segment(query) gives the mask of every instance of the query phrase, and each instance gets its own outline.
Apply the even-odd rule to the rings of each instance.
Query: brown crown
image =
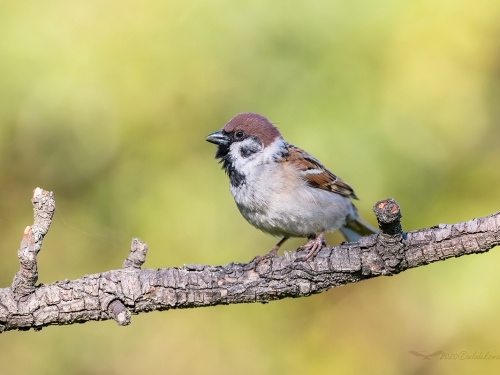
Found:
[[[245,134],[258,137],[264,146],[264,147],[272,143],[276,139],[282,137],[278,129],[265,117],[259,114],[250,112],[244,112],[246,113],[241,113],[232,118],[222,129],[223,132],[230,133],[238,131],[243,131]]]

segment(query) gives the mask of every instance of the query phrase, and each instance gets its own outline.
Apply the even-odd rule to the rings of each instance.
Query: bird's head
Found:
[[[233,149],[235,152],[237,150],[243,158],[249,157],[254,154],[262,150],[273,143],[277,138],[282,138],[278,129],[265,117],[259,114],[250,112],[238,114],[225,124],[222,129],[208,135],[206,140],[219,146],[217,151],[216,158],[222,158]]]
[[[262,162],[261,159],[267,157],[262,153],[270,146],[274,144],[277,139],[283,140],[278,129],[265,117],[259,114],[250,112],[238,114],[229,121],[220,130],[210,134],[206,138],[207,141],[218,145],[217,151],[215,157],[223,162],[223,167],[230,176],[235,172],[244,175],[246,170],[253,164]]]

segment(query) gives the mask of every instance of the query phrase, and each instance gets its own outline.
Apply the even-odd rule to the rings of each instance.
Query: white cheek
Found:
[[[275,157],[280,153],[284,146],[284,141],[280,138],[263,149],[260,144],[257,145],[251,138],[244,141],[233,143],[230,147],[230,153],[236,169],[248,171],[257,166],[275,161]],[[259,151],[246,158],[242,156],[240,151],[241,147],[250,147],[248,146],[258,147]]]
[[[252,211],[256,207],[261,207],[263,208],[268,206],[270,197],[275,197],[275,191],[277,186],[281,190],[286,184],[280,174],[276,174],[276,168],[281,168],[276,162],[276,157],[280,155],[284,146],[284,142],[281,138],[274,142],[263,149],[246,158],[242,157],[240,151],[241,144],[232,144],[229,151],[234,168],[244,175],[246,183],[236,186],[230,185],[230,190],[240,209],[247,207]],[[275,183],[269,184],[270,180]]]
[[[230,154],[236,169],[245,173],[245,172],[249,171],[254,167],[262,163],[262,148],[260,145],[256,145],[255,141],[248,139],[241,142],[237,142],[233,143],[230,147]],[[258,147],[258,151],[255,153],[247,157],[243,157],[240,150],[243,146],[249,148],[250,146],[254,148]]]

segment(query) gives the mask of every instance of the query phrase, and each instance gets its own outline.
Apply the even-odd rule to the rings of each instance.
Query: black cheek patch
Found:
[[[257,152],[255,149],[248,147],[241,147],[240,150],[240,155],[244,158],[246,158]]]

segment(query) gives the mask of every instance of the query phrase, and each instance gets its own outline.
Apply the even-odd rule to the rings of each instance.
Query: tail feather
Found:
[[[378,233],[378,230],[373,227],[369,224],[364,221],[358,216],[347,221],[345,225],[338,230],[342,233],[347,242],[357,242],[361,237],[372,234]]]

